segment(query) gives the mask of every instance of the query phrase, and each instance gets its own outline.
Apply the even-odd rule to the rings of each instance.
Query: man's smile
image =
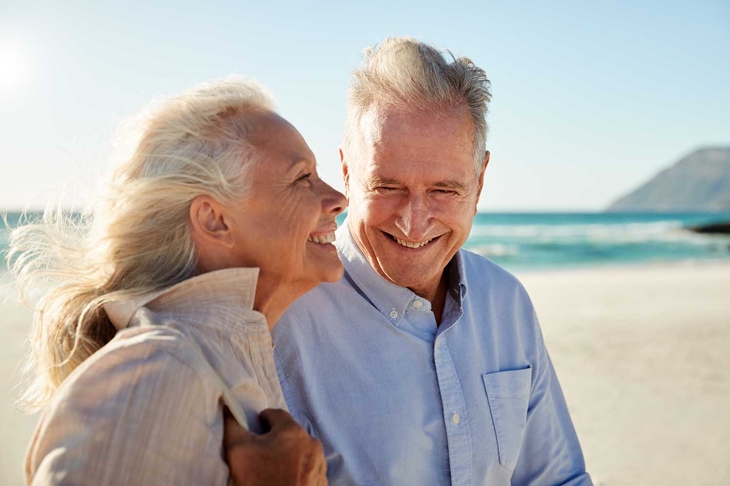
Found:
[[[388,233],[381,230],[381,232],[387,236],[390,240],[395,242],[401,246],[412,249],[417,249],[422,248],[434,241],[438,239],[441,235],[427,239],[419,241],[411,241],[400,238]]]

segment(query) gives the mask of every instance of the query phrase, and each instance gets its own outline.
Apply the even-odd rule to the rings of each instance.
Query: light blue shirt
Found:
[[[274,329],[276,363],[285,398],[293,417],[323,444],[328,466],[330,485],[541,485],[591,485],[577,438],[530,299],[517,279],[485,258],[461,249],[447,268],[450,282],[441,324],[437,325],[430,302],[376,274],[356,245],[345,223],[337,232],[337,247],[346,275],[336,283],[320,285],[293,304]]]

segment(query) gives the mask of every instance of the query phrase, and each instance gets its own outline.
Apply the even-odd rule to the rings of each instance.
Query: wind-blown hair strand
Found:
[[[113,173],[98,204],[87,214],[80,216],[49,208],[41,221],[17,227],[11,234],[7,262],[21,298],[27,302],[36,300],[27,369],[35,376],[20,400],[26,410],[33,411],[47,403],[63,380],[81,363],[112,338],[116,331],[103,310],[105,302],[125,299],[170,286],[194,275],[196,271],[196,254],[189,227],[190,204],[197,196],[208,195],[226,205],[246,197],[246,174],[256,159],[256,152],[249,142],[251,128],[246,115],[258,110],[273,110],[273,97],[256,81],[239,78],[227,79],[201,85],[178,96],[161,101],[146,111],[134,125],[138,135],[132,152]]]

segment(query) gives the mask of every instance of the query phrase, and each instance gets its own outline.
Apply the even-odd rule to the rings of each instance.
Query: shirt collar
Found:
[[[408,305],[418,296],[409,289],[395,284],[382,277],[373,269],[351,234],[348,223],[347,218],[336,232],[336,244],[340,258],[346,271],[346,276],[364,293],[366,298],[388,319],[396,325],[399,325]],[[466,279],[460,250],[445,269],[449,274],[449,286],[448,290],[460,307],[463,299],[466,294]]]
[[[467,283],[466,272],[464,266],[464,260],[461,248],[447,266],[447,270],[449,273],[449,291],[454,299],[459,304],[460,308],[467,292]]]
[[[125,329],[138,309],[145,306],[160,311],[176,312],[190,310],[200,311],[201,306],[233,306],[242,307],[252,311],[259,268],[230,268],[206,273],[185,280],[177,284],[167,288],[124,300],[107,302],[104,307],[108,317],[117,330]]]

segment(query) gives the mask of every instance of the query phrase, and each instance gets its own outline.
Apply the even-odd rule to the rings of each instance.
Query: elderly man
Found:
[[[291,414],[325,447],[330,485],[591,485],[580,448],[529,297],[516,278],[483,257],[461,249],[470,232],[490,155],[485,149],[487,104],[490,99],[489,82],[484,72],[466,58],[448,59],[430,46],[410,38],[391,38],[368,52],[349,89],[346,129],[340,153],[349,211],[345,224],[337,232],[337,249],[347,271],[338,283],[321,285],[294,304],[274,329],[278,372]]]

